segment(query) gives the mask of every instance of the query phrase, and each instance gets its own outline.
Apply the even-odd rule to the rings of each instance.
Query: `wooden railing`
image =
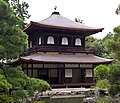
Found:
[[[34,46],[33,48],[27,49],[29,50],[24,53],[23,54],[23,55],[27,53],[28,54],[35,52],[61,52],[74,53],[95,53],[93,52],[95,51],[86,49],[83,47],[74,47],[60,46]]]

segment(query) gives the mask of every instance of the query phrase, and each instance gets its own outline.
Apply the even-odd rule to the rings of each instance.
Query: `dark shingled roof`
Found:
[[[21,61],[28,62],[32,62],[30,61],[34,62],[38,62],[38,63],[42,62],[57,63],[71,63],[76,64],[74,63],[89,64],[108,64],[112,62],[112,59],[107,59],[96,56],[92,54],[84,54],[86,53],[82,54],[78,53],[80,54],[66,54],[50,53],[46,53],[48,54],[42,53],[35,53],[37,54],[33,54],[28,56],[21,57],[15,62],[21,62],[19,61],[23,62]]]
[[[53,12],[52,15],[45,19],[41,21],[37,22],[32,22],[31,20],[31,22],[28,26],[28,27],[23,30],[26,32],[27,32],[38,27],[52,28],[57,29],[69,30],[80,31],[86,32],[86,30],[88,34],[89,32],[89,35],[97,33],[102,31],[104,28],[95,28],[87,26],[81,23],[78,23],[62,16],[58,13],[60,12]]]

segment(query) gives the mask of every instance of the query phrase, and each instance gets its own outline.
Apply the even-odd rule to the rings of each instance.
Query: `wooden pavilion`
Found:
[[[99,57],[95,55],[92,51],[86,50],[85,45],[85,37],[99,32],[102,32],[103,28],[96,28],[90,27],[80,23],[75,22],[69,19],[62,16],[57,12],[55,11],[47,18],[39,22],[33,22],[31,21],[29,25],[24,29],[24,32],[26,32],[28,36],[28,41],[29,47],[28,51],[24,52],[18,60],[13,63],[20,64],[21,64],[23,70],[29,77],[33,77],[43,79],[45,80],[53,86],[72,86],[89,86],[94,85],[94,73],[93,71],[96,65],[103,64],[108,64],[112,62],[112,60]]]

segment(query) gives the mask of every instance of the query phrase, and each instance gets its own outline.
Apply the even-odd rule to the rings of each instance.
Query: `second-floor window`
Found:
[[[47,38],[47,44],[54,44],[54,37],[50,36]]]
[[[67,37],[63,37],[62,39],[62,43],[60,44],[64,45],[68,45],[68,38]]]
[[[39,45],[41,45],[41,37],[39,37]]]
[[[31,40],[29,46],[31,48],[32,48],[32,44],[33,45]]]
[[[82,44],[81,43],[81,39],[80,38],[76,38],[75,41],[75,45],[77,46],[81,46]]]

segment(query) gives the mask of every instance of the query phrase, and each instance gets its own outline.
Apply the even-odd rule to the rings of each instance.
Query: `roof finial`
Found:
[[[55,6],[54,9],[56,11],[52,12],[52,16],[53,14],[60,15],[58,11],[57,13],[57,6]]]
[[[54,8],[55,12],[57,10],[57,6],[55,6]]]

